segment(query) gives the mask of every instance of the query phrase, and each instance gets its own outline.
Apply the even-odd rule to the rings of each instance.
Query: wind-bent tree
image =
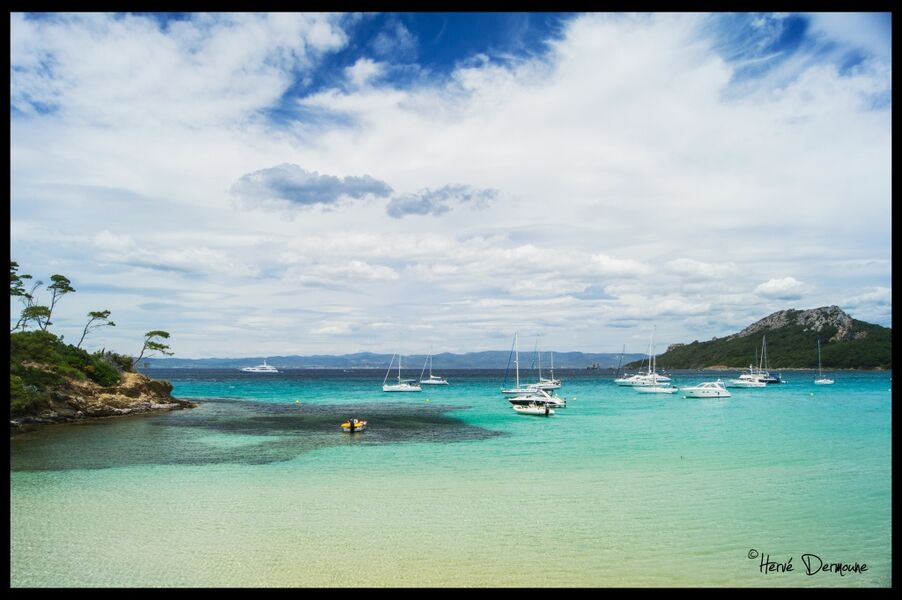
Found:
[[[144,346],[135,361],[136,365],[144,356],[146,351],[150,357],[153,352],[158,352],[163,355],[173,355],[174,353],[168,350],[171,348],[167,345],[155,340],[158,339],[168,339],[171,335],[165,331],[156,330],[147,332],[145,336]]]
[[[94,311],[87,313],[90,318],[84,328],[83,333],[76,347],[76,348],[80,348],[81,344],[88,333],[98,328],[105,326],[115,326],[115,323],[109,320],[108,318],[111,312],[110,310],[105,310],[103,311]]]
[[[44,332],[50,323],[49,319],[56,304],[65,294],[76,291],[71,285],[70,280],[64,276],[57,274],[53,274],[50,279],[54,282],[46,288],[52,292],[51,303],[49,309],[49,313],[42,329]]]
[[[11,330],[11,333],[20,327],[25,331],[29,321],[35,321],[38,328],[41,328],[44,319],[49,320],[49,308],[45,306],[36,305],[36,290],[44,283],[39,280],[34,282],[30,290],[19,295],[19,299],[23,306],[23,310],[17,323]]]
[[[10,261],[10,271],[11,281],[10,296],[21,296],[25,297],[29,294],[25,292],[23,280],[30,279],[33,277],[28,274],[17,274],[19,267],[18,263],[14,261]]]
[[[49,318],[51,313],[49,308],[45,306],[36,305],[26,306],[22,313],[20,320],[22,324],[23,331],[27,328],[28,321],[33,321],[37,324],[37,328],[46,331],[46,327],[50,324]]]

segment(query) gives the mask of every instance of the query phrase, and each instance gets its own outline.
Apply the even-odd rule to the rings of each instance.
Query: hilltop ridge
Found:
[[[680,343],[670,345],[665,353],[657,356],[657,364],[661,369],[724,368],[744,368],[752,364],[761,350],[762,341],[766,336],[768,365],[771,369],[790,368],[817,368],[817,344],[820,340],[823,368],[858,369],[892,369],[891,329],[855,319],[837,306],[833,305],[806,310],[790,309],[775,312],[751,324],[737,333],[703,342]],[[629,363],[633,369],[639,363]]]

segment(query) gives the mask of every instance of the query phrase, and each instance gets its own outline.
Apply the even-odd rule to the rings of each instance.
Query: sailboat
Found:
[[[651,346],[650,368],[647,377],[648,382],[633,386],[635,390],[642,393],[666,393],[671,394],[676,393],[679,389],[671,385],[671,379],[666,377],[657,375],[656,370],[656,357],[653,346]]]
[[[395,354],[393,355],[383,383],[383,392],[419,392],[423,390],[419,385],[415,385],[413,380],[402,380],[401,375],[401,355],[397,354],[399,362],[398,367],[398,384],[387,384],[387,380],[392,366]]]
[[[513,345],[511,354],[513,355],[515,368],[515,386],[512,388],[505,388],[507,381],[507,371],[506,369],[504,382],[502,385],[502,393],[506,396],[520,396],[533,394],[537,391],[534,385],[529,385],[521,388],[519,376],[519,361],[518,338],[518,331],[514,337]],[[510,363],[510,356],[509,360],[508,367]]]
[[[553,352],[551,352],[551,378],[546,378],[542,377],[541,368],[541,354],[538,355],[538,363],[539,377],[538,382],[533,386],[539,389],[546,390],[550,390],[559,389],[561,386],[561,381],[557,379],[554,379],[553,366]]]
[[[430,348],[430,352],[423,367],[419,381],[420,385],[449,385],[448,381],[442,377],[433,375],[432,370],[432,348]],[[429,367],[429,375],[428,379],[424,379],[423,376],[425,372],[427,363]]]
[[[818,352],[818,371],[819,375],[817,379],[813,382],[818,385],[827,385],[834,384],[834,380],[824,377],[821,366],[821,356],[819,338],[817,342]]]

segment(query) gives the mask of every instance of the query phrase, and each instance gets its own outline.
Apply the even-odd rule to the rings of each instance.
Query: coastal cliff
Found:
[[[127,372],[121,374],[121,381],[117,386],[105,387],[91,381],[82,381],[75,379],[66,379],[53,387],[49,392],[45,401],[36,406],[27,414],[11,416],[10,423],[11,427],[17,427],[29,423],[50,423],[69,422],[95,417],[102,417],[197,407],[196,403],[176,398],[171,395],[172,386],[169,382],[154,380],[139,373]]]
[[[130,357],[103,350],[91,353],[66,343],[52,333],[43,331],[14,332],[10,336],[10,384],[9,403],[11,428],[17,428],[26,423],[50,423],[74,421],[82,419],[194,407],[195,403],[175,398],[171,395],[172,385],[168,382],[155,380],[134,371],[134,360]]]

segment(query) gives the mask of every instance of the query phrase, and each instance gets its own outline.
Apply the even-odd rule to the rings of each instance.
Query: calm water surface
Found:
[[[788,383],[759,390],[734,390],[731,399],[685,399],[676,395],[646,395],[614,385],[610,375],[561,371],[568,406],[549,419],[515,414],[500,394],[501,372],[446,372],[452,385],[409,394],[381,393],[383,372],[294,370],[276,375],[220,370],[155,369],[148,374],[173,382],[175,396],[199,400],[200,408],[158,415],[114,418],[87,423],[43,427],[11,438],[11,585],[17,586],[891,586],[891,373],[834,372],[835,386],[814,386],[811,372],[783,373]],[[867,563],[865,573],[807,575],[801,555],[808,553],[828,562]],[[340,432],[339,423],[350,415],[368,419],[368,431],[353,436]],[[783,564],[792,558],[792,572],[762,572],[759,554]],[[677,386],[714,378],[689,372],[676,374]]]

